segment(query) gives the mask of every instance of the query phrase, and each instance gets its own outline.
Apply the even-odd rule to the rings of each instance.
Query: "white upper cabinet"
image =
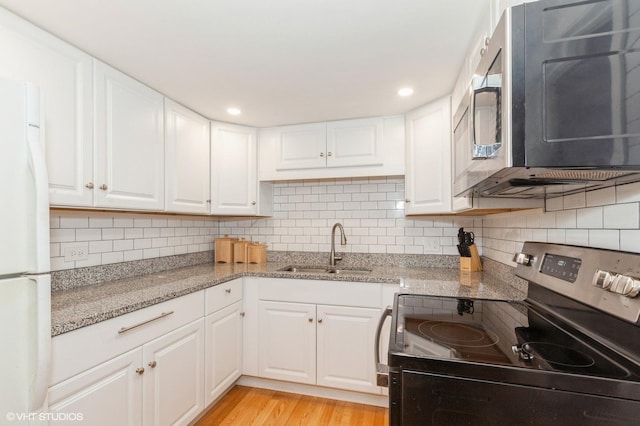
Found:
[[[406,141],[405,214],[422,214],[450,213],[452,207],[451,186],[452,188],[451,171],[451,113],[450,98],[448,96],[409,112],[406,116]]]
[[[43,134],[45,141],[50,191],[50,202],[55,205],[82,206],[91,206],[93,199],[93,193],[86,185],[90,186],[93,176],[92,110],[93,104],[92,79],[92,61],[90,56],[8,12],[0,7],[0,78],[33,82],[40,88],[43,105]]]
[[[383,146],[383,122],[380,118],[369,119],[351,120],[332,122],[327,123],[326,163],[327,167],[375,166],[383,164],[382,150]]]
[[[260,129],[258,146],[259,180],[280,180],[400,175],[404,175],[404,117],[375,117],[377,118],[357,119]]]
[[[97,155],[95,205],[101,207],[153,210],[164,210],[164,136],[163,109],[164,99],[162,95],[122,73],[94,59],[94,75],[96,102],[95,109],[95,135]]]
[[[251,215],[257,214],[258,208],[257,173],[256,158],[256,129],[248,127],[216,122],[211,122],[211,212],[215,214],[228,214]]]
[[[165,138],[166,210],[171,212],[194,213],[209,214],[210,186],[210,143],[209,120],[182,106],[170,100],[165,98]]]
[[[325,122],[312,124],[281,127],[276,130],[275,138],[276,152],[276,169],[281,170],[315,168],[322,168],[326,166],[326,143],[327,131]]]

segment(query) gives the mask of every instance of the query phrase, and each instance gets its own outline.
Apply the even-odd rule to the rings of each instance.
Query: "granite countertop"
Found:
[[[264,264],[216,264],[210,263],[144,275],[66,290],[52,291],[52,337],[61,334],[122,315],[136,310],[245,276],[277,278],[290,278],[399,284],[401,293],[508,300],[521,300],[526,297],[526,293],[511,286],[505,281],[495,276],[483,272],[462,273],[457,269],[425,267],[396,267],[366,266],[373,271],[369,274],[349,274],[347,268],[340,274],[293,272],[279,271],[292,263],[270,262]]]

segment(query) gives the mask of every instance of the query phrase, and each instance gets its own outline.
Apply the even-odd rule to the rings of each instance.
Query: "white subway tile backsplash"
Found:
[[[619,250],[620,234],[620,230],[603,230],[593,229],[589,231],[589,246],[594,247],[610,249]]]
[[[586,207],[599,206],[610,205],[616,203],[616,191],[615,187],[611,187],[607,188],[586,192]]]
[[[640,253],[640,230],[637,229],[633,230],[620,230],[620,250],[635,252]]]
[[[481,217],[404,217],[404,179],[394,178],[366,178],[283,182],[274,184],[273,216],[269,218],[223,219],[212,217],[96,212],[53,210],[50,217],[52,269],[56,270],[212,250],[214,237],[227,234],[267,243],[270,250],[329,252],[331,227],[337,222],[344,224],[348,245],[336,247],[339,252],[434,254],[456,255],[457,231],[460,226],[475,233],[477,245],[483,256],[511,265],[514,252],[520,250],[524,241],[543,241],[621,249],[640,252],[640,184],[636,184],[551,199],[546,202],[546,213],[541,210],[528,210]],[[86,243],[90,253],[86,261],[64,262],[64,247]]]
[[[603,207],[591,207],[577,210],[577,228],[592,228],[601,229],[603,226]]]
[[[59,228],[89,228],[89,218],[85,216],[86,217],[76,217],[64,215],[65,216],[58,216],[57,218],[59,222]]]
[[[640,212],[638,203],[627,203],[623,204],[610,205],[603,207],[603,228],[629,229],[637,229],[640,225]]]
[[[587,206],[586,196],[584,192],[569,195],[562,197],[563,201],[563,209],[582,208]]]
[[[616,189],[616,203],[636,202],[640,202],[640,182],[617,186]]]

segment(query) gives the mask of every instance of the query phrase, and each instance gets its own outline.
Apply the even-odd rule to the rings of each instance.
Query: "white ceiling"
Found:
[[[488,0],[103,0],[0,0],[0,4],[56,35],[209,118],[262,127],[277,125],[381,115],[401,114],[451,91],[481,14],[488,9]],[[396,91],[403,86],[414,86],[415,94],[407,99],[398,97]],[[225,112],[230,105],[242,108],[242,115],[233,117]]]

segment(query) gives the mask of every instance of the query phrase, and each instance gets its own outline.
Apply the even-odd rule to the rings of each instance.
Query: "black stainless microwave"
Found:
[[[454,113],[453,122],[454,194],[518,198],[539,198],[640,181],[640,0],[542,0],[507,9],[496,27],[465,95]]]

